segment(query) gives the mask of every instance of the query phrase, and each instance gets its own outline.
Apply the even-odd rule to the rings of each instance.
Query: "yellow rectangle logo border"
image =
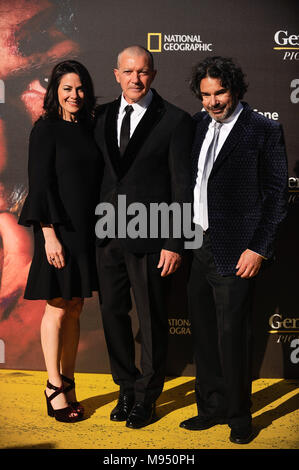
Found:
[[[147,49],[151,52],[161,52],[162,50],[162,33],[148,33],[147,36]],[[158,49],[151,49],[151,38],[154,36],[158,36]]]

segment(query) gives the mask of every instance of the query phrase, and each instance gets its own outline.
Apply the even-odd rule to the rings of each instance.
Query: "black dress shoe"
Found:
[[[251,425],[247,425],[249,426],[241,427],[236,427],[231,429],[230,437],[230,441],[237,444],[246,444],[253,440],[254,436],[254,434]]]
[[[126,421],[132,409],[134,402],[134,395],[132,394],[120,394],[118,402],[116,406],[112,411],[110,415],[110,420],[115,421]]]
[[[202,416],[195,416],[180,423],[180,427],[189,430],[203,430],[208,429],[218,424],[223,424],[223,421],[219,418],[208,417]]]
[[[151,423],[155,415],[155,403],[147,405],[141,402],[136,402],[133,407],[132,410],[127,419],[126,426],[130,428],[136,429],[141,428]]]

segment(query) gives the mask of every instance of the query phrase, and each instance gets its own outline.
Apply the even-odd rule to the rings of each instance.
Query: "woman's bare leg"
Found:
[[[48,374],[49,382],[55,386],[60,387],[62,384],[62,380],[60,374],[60,365],[63,335],[62,336],[63,325],[66,313],[66,302],[62,299],[52,299],[47,302],[45,312],[41,324],[41,342],[46,366]],[[51,403],[54,409],[59,409],[67,407],[68,405],[65,395],[61,393],[51,401]],[[46,392],[47,396],[49,396],[55,392],[47,387]]]
[[[70,379],[74,379],[74,373],[80,334],[80,316],[83,306],[84,301],[80,298],[75,298],[70,301],[67,301],[66,313],[64,318],[62,330],[62,345],[60,369],[62,374]],[[76,401],[76,395],[74,389],[67,393],[67,399],[72,402]]]

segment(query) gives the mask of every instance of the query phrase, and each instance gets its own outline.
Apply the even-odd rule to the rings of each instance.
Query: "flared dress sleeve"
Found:
[[[30,226],[37,222],[47,224],[62,224],[66,222],[66,219],[61,202],[59,198],[56,173],[55,168],[55,137],[53,124],[47,120],[40,119],[34,126],[31,132],[29,140],[28,175],[29,187],[29,191],[20,215],[18,224],[26,226]]]

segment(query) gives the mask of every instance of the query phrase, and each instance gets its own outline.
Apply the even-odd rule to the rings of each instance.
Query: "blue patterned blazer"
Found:
[[[248,248],[267,258],[273,257],[274,245],[278,227],[286,215],[287,207],[287,161],[283,133],[281,125],[253,111],[248,104],[243,102],[244,108],[217,157],[208,181],[208,207],[210,236],[215,263],[218,271],[222,276],[236,273],[235,267],[242,252]],[[197,122],[195,138],[192,153],[192,164],[193,188],[196,182],[198,161],[200,150],[211,119],[207,112],[200,112],[193,117]]]

